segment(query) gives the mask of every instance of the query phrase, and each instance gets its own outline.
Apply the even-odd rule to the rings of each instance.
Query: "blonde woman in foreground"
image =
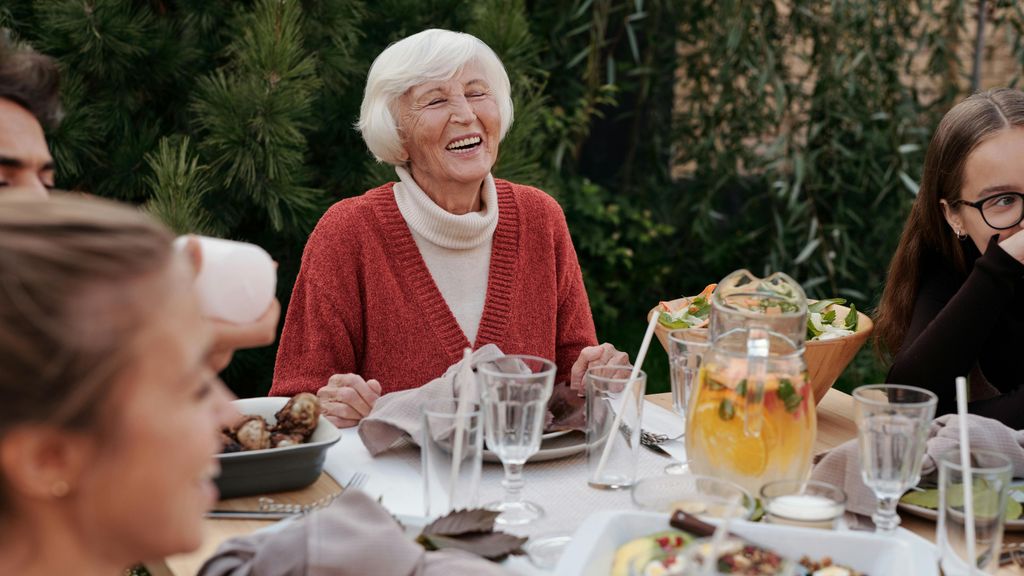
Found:
[[[201,544],[203,515],[218,499],[214,482],[220,427],[232,421],[231,395],[217,377],[209,360],[217,351],[212,323],[202,317],[193,287],[195,264],[189,257],[171,250],[172,234],[137,210],[104,201],[55,195],[48,200],[7,193],[0,198],[0,394],[5,399],[0,405],[0,575],[37,575],[116,576],[133,564],[193,550]],[[312,572],[327,575],[366,573],[397,575],[459,573],[459,567],[477,574],[500,572],[498,567],[468,556],[426,553],[413,542],[380,537],[399,530],[384,510],[358,491],[350,491],[333,507],[274,534],[236,541],[232,558],[212,561],[207,574],[306,575],[326,551],[343,553],[334,565],[318,566]],[[261,544],[250,556],[240,549],[253,540]],[[269,560],[289,560],[270,564],[260,550],[275,552]]]

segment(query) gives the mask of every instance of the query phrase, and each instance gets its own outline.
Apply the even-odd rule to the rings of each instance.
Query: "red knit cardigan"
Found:
[[[289,305],[279,347],[271,395],[292,395],[301,391],[316,392],[334,374],[354,373],[380,382],[384,393],[419,387],[437,376],[462,358],[462,349],[471,346],[436,285],[395,202],[392,182],[359,196],[339,201],[326,212],[309,238]],[[493,342],[504,352],[536,355],[556,361],[559,381],[568,380],[572,366],[583,347],[596,344],[596,334],[578,261],[561,208],[553,198],[538,189],[495,179],[500,217],[494,232],[486,299],[474,349]]]

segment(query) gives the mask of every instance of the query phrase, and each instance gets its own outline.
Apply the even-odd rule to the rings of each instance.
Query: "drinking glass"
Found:
[[[641,510],[671,514],[676,510],[706,518],[736,518],[747,520],[755,514],[757,500],[744,489],[738,485],[723,479],[689,474],[684,475],[661,475],[649,476],[638,481],[631,489],[631,494],[634,505]]]
[[[892,534],[901,522],[895,510],[899,499],[904,492],[918,483],[929,426],[936,409],[937,395],[924,389],[904,385],[882,384],[859,387],[853,391],[855,418],[858,428],[858,439],[862,478],[866,486],[873,490],[878,500],[878,507],[872,518],[878,533]]]
[[[675,329],[668,333],[669,341],[669,354],[671,385],[671,391],[674,411],[679,415],[683,424],[682,429],[685,430],[685,422],[691,390],[703,361],[703,355],[709,347],[709,331],[705,328]],[[667,474],[684,474],[689,472],[689,465],[684,461],[670,464],[664,469]]]
[[[761,500],[764,506],[765,514],[764,518],[767,523],[833,530],[838,528],[845,511],[846,496],[842,489],[829,483],[812,480],[782,480],[765,484],[761,489]]]
[[[421,444],[422,473],[424,485],[425,516],[442,516],[453,510],[476,508],[482,467],[483,427],[483,414],[478,404],[470,402],[461,415],[458,411],[458,402],[450,400],[435,400],[427,403],[423,409],[423,438]]]
[[[504,466],[505,478],[502,483],[505,493],[503,501],[487,505],[488,509],[501,512],[495,522],[504,525],[523,525],[543,517],[544,511],[539,505],[523,500],[522,493],[524,483],[522,470],[526,461],[539,450],[548,401],[551,395],[556,372],[556,364],[542,358],[523,355],[508,355],[498,360],[478,365],[478,373],[485,416],[485,435],[488,448],[498,456]]]
[[[966,541],[966,516],[964,508],[964,491],[965,479],[959,451],[952,451],[942,455],[939,460],[939,486],[940,494],[937,536],[941,559],[942,572],[948,576],[964,575],[978,573],[994,574],[998,569],[1009,488],[1012,478],[1012,466],[1010,460],[1003,455],[991,451],[971,450],[972,466],[970,480],[973,494],[975,570],[971,571]]]
[[[646,374],[638,369],[636,379],[629,385],[632,367],[627,365],[606,365],[588,369],[584,375],[588,485],[600,489],[619,489],[631,486],[635,482],[640,442],[643,403],[646,384]]]

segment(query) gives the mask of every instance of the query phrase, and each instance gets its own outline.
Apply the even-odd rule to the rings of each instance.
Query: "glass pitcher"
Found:
[[[686,439],[687,454],[694,472],[730,480],[756,494],[764,483],[776,480],[805,478],[809,470],[816,428],[815,404],[803,357],[807,309],[806,298],[801,287],[787,275],[778,272],[762,280],[746,270],[739,270],[722,279],[713,295],[710,327],[711,347],[707,352],[689,404]]]

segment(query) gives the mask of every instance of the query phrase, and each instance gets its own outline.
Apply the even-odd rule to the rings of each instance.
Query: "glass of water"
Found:
[[[505,490],[504,500],[486,506],[491,510],[501,512],[495,522],[505,525],[524,525],[544,516],[542,507],[523,499],[523,467],[527,460],[539,450],[548,401],[551,395],[556,372],[556,364],[543,358],[521,355],[509,355],[497,360],[477,366],[485,417],[485,435],[488,448],[499,457],[504,467],[505,477],[502,483]]]
[[[878,500],[878,507],[872,518],[878,533],[892,534],[901,523],[895,509],[903,492],[918,484],[929,426],[935,412],[938,397],[933,393],[920,388],[902,385],[883,384],[859,387],[854,390],[855,418],[858,428],[858,439],[862,478],[866,486],[873,490]]]
[[[946,453],[939,458],[939,484],[940,496],[937,529],[937,541],[940,552],[940,563],[943,575],[951,576],[985,574],[995,574],[999,569],[1001,545],[1005,521],[1008,495],[1013,473],[1012,462],[1004,455],[991,451],[971,449],[970,454],[972,468],[968,477],[961,465],[959,450]],[[968,553],[965,487],[967,483],[971,483],[973,507],[974,558],[973,563]]]
[[[680,430],[686,430],[685,420],[687,416],[688,403],[693,384],[698,374],[705,353],[710,346],[709,331],[705,328],[673,329],[668,335],[671,390],[674,411],[680,416]],[[685,474],[690,471],[686,462],[677,462],[666,466],[665,472],[669,474]]]

